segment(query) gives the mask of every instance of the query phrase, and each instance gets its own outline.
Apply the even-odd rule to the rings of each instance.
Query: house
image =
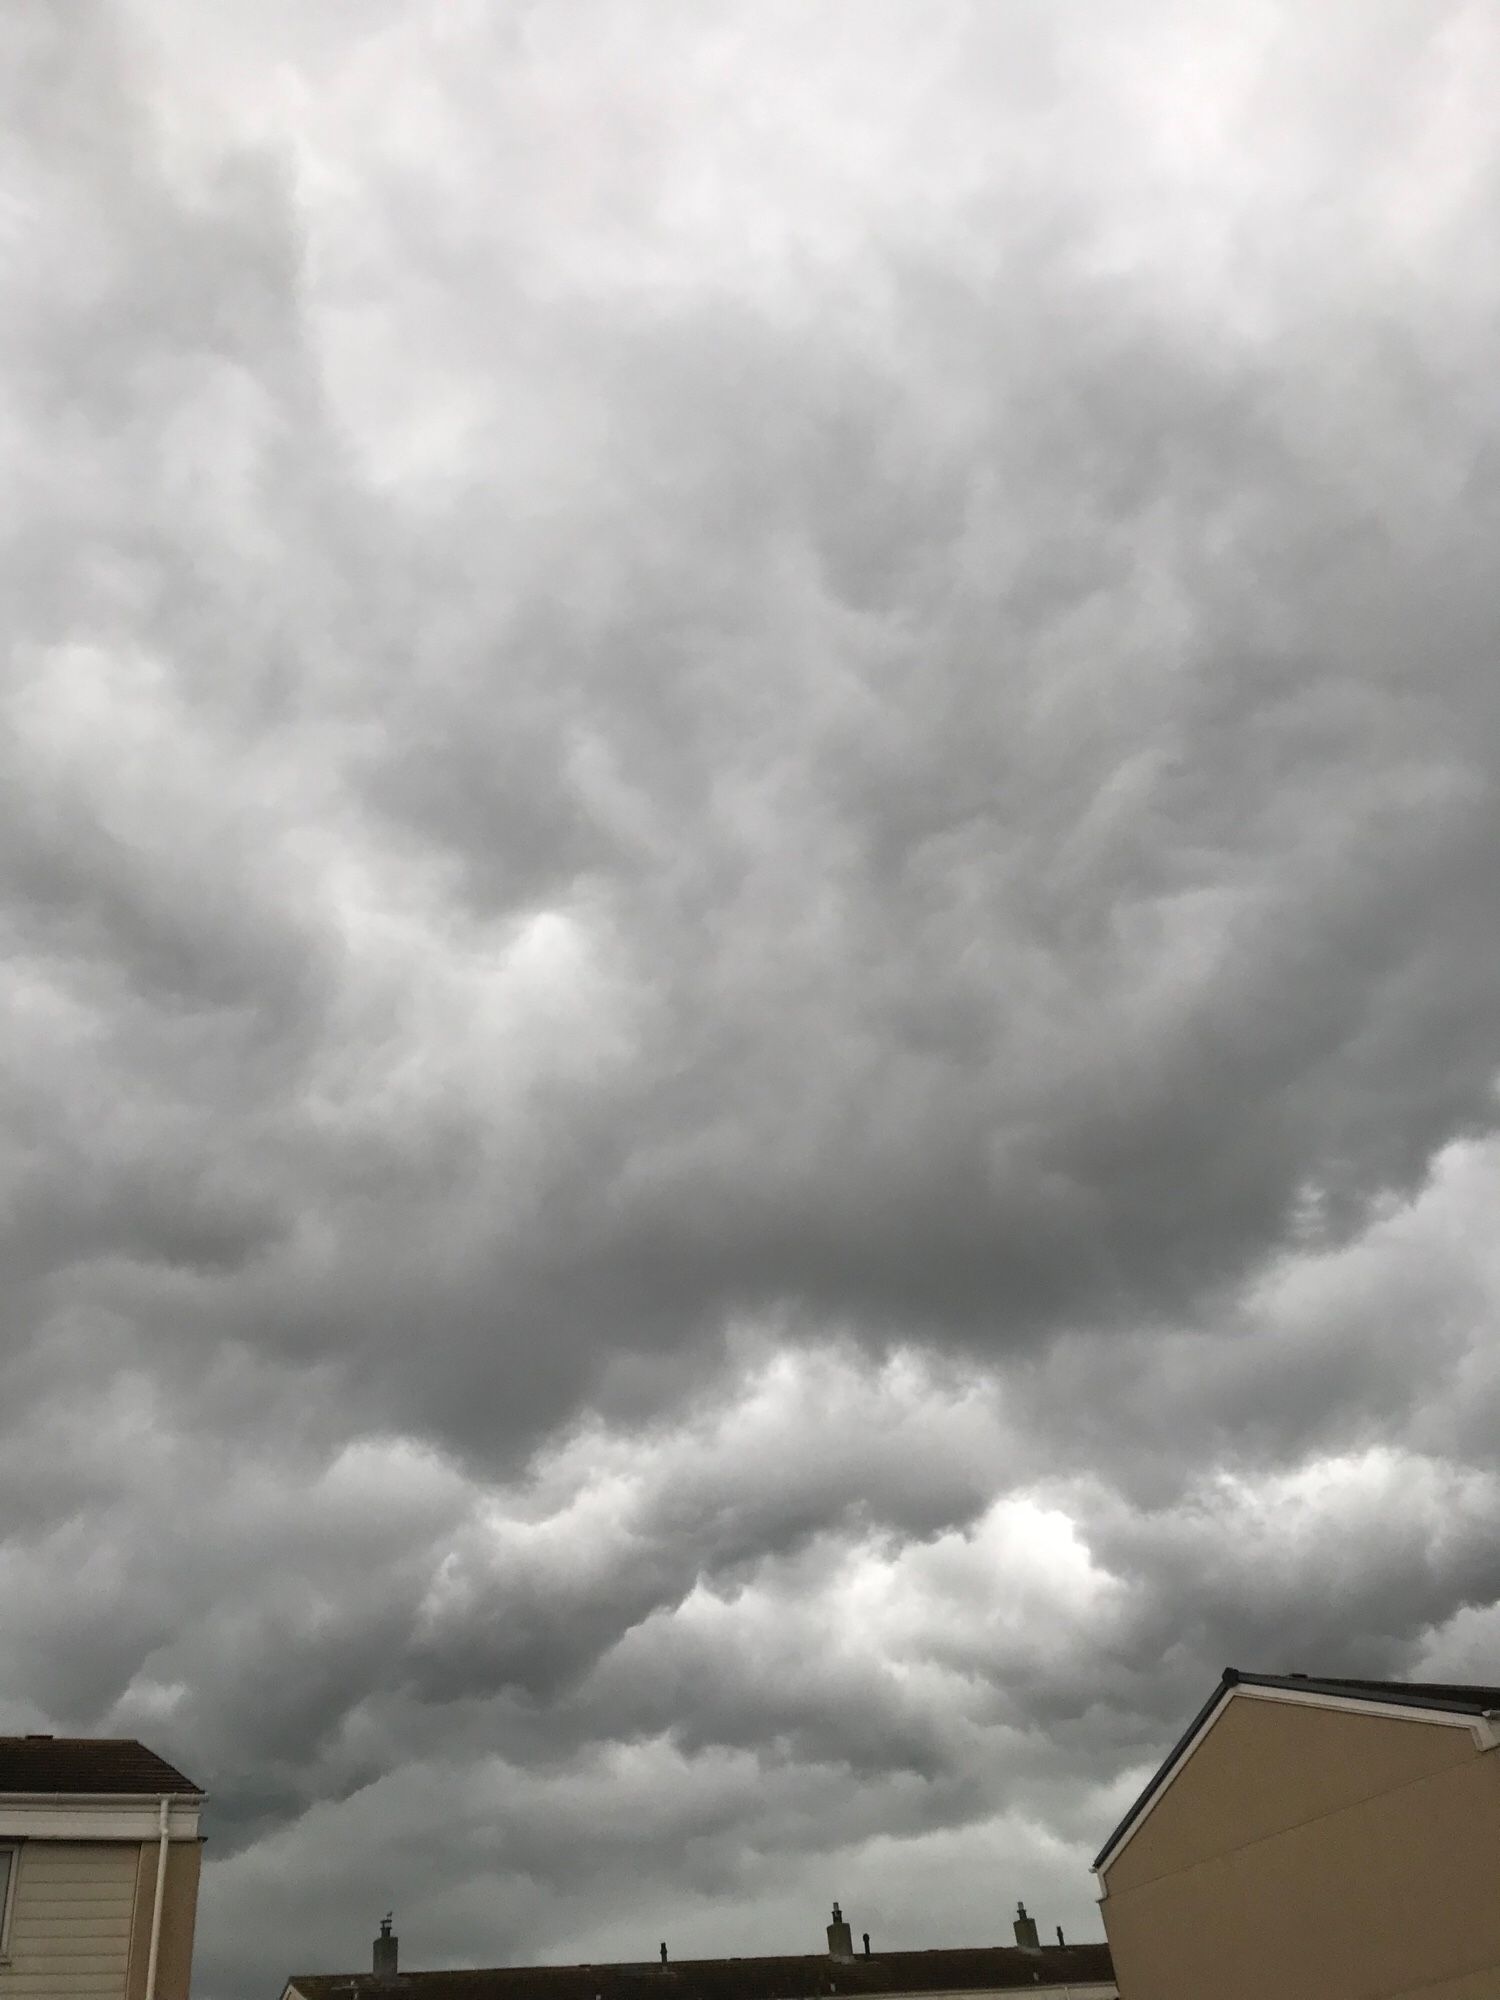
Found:
[[[1500,1727],[1500,1687],[1264,1675],[1229,1669],[1097,1856],[1102,1913],[1123,2000],[1473,2000],[1500,1997]]]
[[[984,1996],[1016,1993],[1065,2000],[1115,2000],[1117,1993],[1106,1943],[1066,1944],[1040,1944],[1034,1920],[1020,1907],[1014,1926],[1015,1946],[872,1953],[868,1933],[856,1954],[851,1929],[835,1904],[826,1954],[675,1961],[662,1944],[658,1959],[643,1963],[528,1966],[449,1971],[399,1971],[397,1942],[386,1919],[374,1944],[372,1970],[362,1974],[295,1976],[284,1986],[282,2000],[827,2000],[879,1996],[879,2000],[984,2000]]]
[[[0,1738],[0,2000],[188,2000],[201,1848],[198,1827],[203,1794],[186,1776],[136,1741],[29,1736]]]

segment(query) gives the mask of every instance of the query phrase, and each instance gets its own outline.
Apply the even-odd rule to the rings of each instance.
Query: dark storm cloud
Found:
[[[1163,313],[1156,272],[1088,274],[1105,230],[1097,189],[1058,193],[1039,243],[1030,211],[967,194],[947,267],[913,244],[901,207],[865,232],[816,329],[739,297],[502,296],[495,372],[562,416],[592,398],[610,424],[527,516],[496,413],[463,459],[439,537],[352,488],[313,358],[318,325],[353,308],[309,280],[289,177],[251,158],[187,202],[142,167],[131,208],[143,249],[105,272],[127,343],[87,366],[93,402],[119,397],[143,437],[180,415],[183,355],[252,382],[208,393],[252,480],[143,565],[193,569],[210,659],[145,605],[151,666],[115,700],[161,698],[168,730],[142,747],[148,794],[114,799],[41,829],[19,892],[46,936],[65,918],[151,1002],[267,1022],[281,954],[310,1039],[254,1082],[318,1246],[254,1217],[224,1237],[270,1253],[222,1323],[304,1354],[358,1350],[369,1396],[452,1431],[503,1391],[521,1429],[598,1385],[598,1353],[711,1338],[725,1311],[796,1301],[871,1326],[1004,1347],[1055,1320],[1181,1312],[1274,1244],[1309,1181],[1340,1213],[1419,1175],[1435,1142],[1488,1116],[1495,1043],[1486,938],[1495,912],[1492,677],[1494,474],[1454,387],[1456,341],[1424,343],[1429,297],[1386,332],[1390,277],[1368,244],[1306,304],[1274,295],[1274,339],[1205,342],[1202,312]],[[352,1041],[358,1093],[425,1033],[409,991],[373,995],[368,941],[339,967],[320,936],[346,891],[331,864],[298,911],[298,816],[322,813],[380,903],[416,867],[411,948],[446,960],[463,1008],[505,1007],[515,938],[548,922],[610,1050],[474,1048],[532,1101],[495,1143],[502,1075],[403,1105],[370,1158],[309,1129],[308,1101]],[[443,206],[419,273],[455,318],[515,250],[506,216],[453,268]],[[242,750],[248,680],[274,681],[280,656],[308,731]],[[210,774],[161,797],[156,758],[220,754],[237,795],[225,829],[202,826]],[[409,249],[425,176],[398,157],[384,227]],[[237,615],[258,569],[285,629],[260,610],[245,660]],[[362,562],[385,626],[369,659],[356,605]],[[301,544],[315,494],[352,525]],[[128,139],[142,112],[86,77]],[[419,1318],[447,1364],[408,1366]],[[229,1052],[198,1098],[248,1082]],[[169,475],[152,498],[176,520],[185,492]],[[446,1268],[433,1285],[433,1202]],[[54,337],[48,368],[82,370]],[[997,241],[975,269],[980,221]]]
[[[145,3],[18,20],[5,30],[3,440],[0,924],[9,969],[3,1034],[0,1724],[139,1730],[215,1790],[202,1990],[238,2000],[306,1961],[356,1961],[367,1917],[399,1891],[425,1956],[638,1953],[643,1894],[704,1950],[791,1944],[818,1867],[837,1868],[891,1940],[991,1939],[1013,1871],[1090,1926],[1083,1864],[1135,1781],[1221,1664],[1477,1672],[1494,1627],[1496,929],[1500,915],[1494,352],[1497,38],[1472,11],[1389,4],[1194,22],[1167,8],[759,7],[216,9]]]

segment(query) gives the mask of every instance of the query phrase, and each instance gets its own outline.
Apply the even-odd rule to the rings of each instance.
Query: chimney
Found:
[[[392,1982],[397,1978],[398,1958],[398,1939],[392,1935],[393,1913],[389,1913],[381,1920],[380,1933],[373,1943],[373,1972],[376,1979],[382,1982]]]
[[[830,1956],[840,1959],[853,1959],[851,1928],[843,1917],[839,1904],[835,1901],[832,1911],[832,1920],[827,1928],[828,1949]]]
[[[1065,1941],[1062,1927],[1060,1925],[1056,1927],[1057,1942],[1059,1947],[1064,1947]]]
[[[1018,1902],[1016,1919],[1013,1926],[1017,1946],[1026,1951],[1036,1951],[1040,1949],[1039,1938],[1035,1921],[1027,1913],[1023,1902]]]
[[[665,1941],[659,1944],[660,1961],[664,1968],[668,1962],[668,1947]]]
[[[862,1933],[864,1954],[867,1958],[870,1954],[870,1933]]]

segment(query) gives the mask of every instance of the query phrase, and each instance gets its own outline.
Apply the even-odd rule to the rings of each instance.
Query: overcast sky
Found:
[[[1017,1897],[1072,1935],[1100,1936],[1088,1860],[1222,1667],[1500,1678],[1500,404],[1500,22],[1483,0],[1287,0],[70,0],[6,11],[0,115],[0,620],[0,1005],[0,1728],[138,1734],[211,1790],[198,2000],[272,2000],[289,1972],[357,1970],[392,1905],[408,1966],[817,1949],[833,1896],[879,1948],[1005,1941]]]

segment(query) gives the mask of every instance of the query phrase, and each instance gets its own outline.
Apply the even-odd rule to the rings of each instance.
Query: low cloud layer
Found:
[[[3,938],[0,1726],[138,1732],[213,1790],[198,1981],[206,2000],[251,2000],[295,1969],[355,1967],[392,1902],[412,1963],[797,1948],[834,1895],[888,1944],[998,1940],[1015,1896],[1092,1935],[1088,1857],[1221,1665],[1487,1676],[1500,1623],[1495,1479],[1500,895],[1500,462],[1493,396],[1500,36],[1478,8],[1368,2],[1190,20],[1178,9],[876,4],[278,7],[86,2],[5,30],[0,425],[11,502],[0,547],[0,934]]]

